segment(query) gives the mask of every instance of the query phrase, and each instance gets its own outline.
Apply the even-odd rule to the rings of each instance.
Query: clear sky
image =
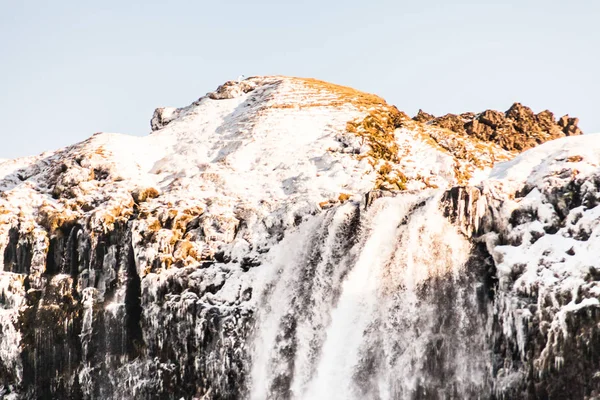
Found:
[[[152,112],[158,106],[185,106],[227,80],[245,76],[277,74],[317,78],[378,94],[413,116],[419,108],[438,115],[491,108],[505,110],[517,100],[539,111],[548,108],[558,116],[568,113],[581,119],[580,126],[586,132],[600,131],[600,0],[549,0],[459,1],[443,0],[299,1],[107,0],[3,1],[0,12],[0,159],[29,155],[75,143],[99,131],[118,132],[139,135],[148,134]]]

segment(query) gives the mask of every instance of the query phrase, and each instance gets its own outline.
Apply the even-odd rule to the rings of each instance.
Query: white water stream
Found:
[[[489,356],[484,353],[486,322],[478,307],[476,292],[477,281],[466,268],[470,250],[469,242],[448,222],[439,209],[439,193],[430,197],[411,195],[379,199],[365,212],[353,204],[346,204],[315,218],[284,239],[270,254],[270,262],[265,268],[264,304],[260,304],[253,351],[251,381],[251,399],[287,399],[310,400],[333,399],[417,399],[484,398],[489,388]]]

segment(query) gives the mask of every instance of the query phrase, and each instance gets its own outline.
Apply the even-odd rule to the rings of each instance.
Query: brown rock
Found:
[[[562,131],[555,121],[553,113],[548,110],[544,110],[536,115],[537,122],[541,130],[549,133],[553,137],[557,138],[562,136]]]
[[[465,128],[465,122],[461,116],[453,114],[448,114],[437,118],[432,121],[432,124],[452,131],[457,133],[464,134],[466,133]]]
[[[578,119],[565,116],[556,121],[552,112],[545,110],[536,115],[530,108],[515,102],[505,113],[493,110],[487,110],[479,114],[465,113],[459,115],[449,114],[441,117],[430,119],[431,115],[420,111],[418,115],[413,119],[420,122],[428,122],[432,125],[438,126],[460,134],[466,134],[481,140],[496,143],[506,150],[511,151],[523,151],[547,141],[565,136],[578,135],[583,132],[577,127]]]
[[[579,118],[570,118],[567,114],[559,119],[558,124],[564,134],[567,136],[581,135],[582,131],[578,127]]]
[[[469,136],[474,136],[482,140],[488,141],[491,140],[495,130],[493,127],[478,119],[475,119],[466,123],[465,126],[466,131]]]
[[[534,112],[528,107],[524,106],[518,102],[515,103],[506,111],[505,116],[514,120],[534,120],[535,116]]]
[[[238,81],[240,82],[232,81],[227,81],[222,85],[218,87],[216,91],[208,93],[208,97],[214,100],[229,99],[233,98],[238,97],[246,93],[253,91],[256,87],[256,83],[250,80]]]
[[[544,110],[536,115],[536,118],[540,126],[547,128],[556,125],[556,124],[553,113],[552,112],[548,110]]]
[[[425,123],[435,119],[435,116],[431,114],[425,112],[421,109],[420,108],[416,116],[412,118],[415,120],[415,121]]]
[[[534,112],[528,107],[523,106],[519,103],[514,103],[505,114],[506,118],[511,119],[514,124],[514,129],[519,132],[527,134],[530,133],[540,131]]]
[[[396,106],[391,106],[390,109],[390,114],[392,121],[391,121],[394,127],[402,127],[404,122],[411,119],[405,112],[398,110]]]
[[[506,119],[503,113],[493,110],[485,110],[477,119],[484,124],[492,128],[492,129],[496,129],[506,123]]]

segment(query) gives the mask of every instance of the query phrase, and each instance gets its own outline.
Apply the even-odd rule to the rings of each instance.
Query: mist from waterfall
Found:
[[[481,296],[481,280],[468,262],[471,245],[443,215],[439,208],[441,191],[417,195],[407,194],[392,198],[380,198],[364,211],[356,203],[347,203],[315,217],[290,234],[270,253],[270,257],[263,269],[265,286],[254,333],[252,364],[249,384],[251,399],[437,399],[489,397],[491,382],[490,350],[486,348],[487,303]]]

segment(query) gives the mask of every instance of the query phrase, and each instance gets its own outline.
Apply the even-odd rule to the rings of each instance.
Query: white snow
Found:
[[[36,164],[41,171],[30,171],[42,175],[28,180],[36,185],[44,179],[43,159],[48,157],[51,162],[72,158],[78,155],[86,156],[80,166],[86,170],[102,167],[112,172],[110,185],[115,189],[152,186],[162,192],[168,192],[171,199],[182,198],[206,201],[219,195],[224,207],[232,209],[236,206],[257,207],[265,199],[273,210],[283,202],[295,203],[288,198],[299,198],[298,207],[315,207],[318,202],[336,197],[342,192],[363,192],[372,187],[373,175],[369,175],[369,166],[366,160],[361,161],[326,150],[339,145],[334,135],[345,130],[345,123],[363,115],[351,106],[334,107],[270,108],[280,103],[300,103],[306,95],[301,84],[290,79],[268,78],[254,91],[231,99],[215,100],[205,97],[193,105],[180,110],[178,118],[162,129],[146,137],[137,137],[106,133],[98,134],[81,144],[60,151],[31,158],[13,160],[0,164],[0,178],[5,177],[26,166]],[[0,188],[10,196],[16,196],[15,192],[24,191],[33,198],[40,196],[52,203],[56,203],[39,191],[21,183],[0,181]],[[103,187],[91,181],[83,191],[84,196]],[[80,175],[72,179],[84,181]],[[40,201],[34,201],[29,204],[34,206]]]
[[[188,107],[161,109],[170,122],[144,138],[112,133],[100,133],[79,144],[37,156],[7,161],[0,164],[0,189],[4,194],[0,207],[8,210],[3,220],[11,223],[0,226],[0,243],[5,242],[9,226],[16,223],[16,215],[32,224],[43,209],[71,218],[89,219],[94,228],[107,230],[113,217],[131,204],[131,192],[136,188],[155,188],[161,196],[146,201],[142,206],[147,211],[195,208],[201,210],[205,222],[203,228],[210,240],[203,251],[214,252],[220,246],[233,240],[236,224],[243,219],[248,230],[229,247],[247,253],[249,244],[265,242],[265,230],[293,226],[297,218],[316,212],[324,202],[336,203],[342,193],[358,199],[374,187],[377,166],[366,155],[368,148],[346,130],[346,123],[364,118],[366,111],[338,99],[340,95],[333,90],[315,89],[300,79],[280,77],[253,78],[232,85],[215,100],[206,95]],[[419,139],[415,133],[403,128],[395,133],[403,153],[399,164],[409,180],[408,189],[421,189],[428,185],[445,188],[454,181],[453,158]],[[82,211],[81,204],[95,204],[91,210]],[[255,88],[246,94],[240,84]],[[139,264],[139,272],[144,271],[145,265]],[[48,182],[57,180],[53,189]]]
[[[237,219],[244,218],[248,224],[268,219],[285,226],[293,225],[295,216],[318,211],[320,202],[337,199],[341,193],[362,194],[372,188],[375,177],[367,160],[330,149],[341,147],[337,137],[345,132],[347,122],[362,117],[365,113],[350,105],[328,106],[332,93],[319,93],[306,87],[300,80],[278,77],[256,78],[257,89],[245,94],[232,88],[234,97],[217,100],[206,97],[187,107],[169,112],[169,116],[177,115],[169,124],[145,137],[138,137],[109,133],[97,134],[82,143],[38,156],[7,161],[0,164],[0,189],[4,194],[0,207],[6,210],[0,220],[11,223],[0,225],[0,243],[5,243],[7,231],[19,214],[32,223],[43,207],[56,213],[91,219],[94,225],[104,226],[108,216],[131,202],[131,191],[137,187],[157,189],[161,196],[144,204],[145,209],[197,207],[203,212],[207,230],[211,231],[213,249],[232,238]],[[56,199],[47,183],[59,179],[57,186],[72,194]],[[238,241],[265,240],[262,222],[259,231]],[[91,211],[81,211],[76,204],[97,204]],[[291,104],[301,105],[321,101],[323,106],[287,107]],[[110,175],[102,180],[101,172]],[[215,223],[222,227],[214,230]]]
[[[582,193],[599,200],[600,194],[593,182],[600,177],[600,134],[592,134],[559,139],[544,144],[523,153],[511,161],[496,165],[487,181],[483,182],[484,189],[502,201],[500,219],[507,222],[515,211],[526,211],[533,219],[516,222],[514,226],[506,224],[504,235],[514,244],[494,245],[494,236],[489,236],[488,245],[495,260],[499,282],[498,310],[504,321],[504,330],[508,337],[515,335],[521,345],[527,324],[533,317],[524,299],[530,298],[536,305],[538,320],[550,317],[550,332],[542,358],[553,357],[560,368],[560,349],[554,346],[557,335],[568,336],[565,315],[587,307],[597,307],[600,283],[589,276],[593,269],[599,269],[598,254],[600,247],[600,205],[576,205],[568,207],[573,196],[583,197]],[[558,207],[568,212],[562,223]],[[528,191],[523,198],[516,193],[524,188]],[[546,365],[546,360],[540,360],[541,365]]]
[[[535,183],[552,172],[556,171],[569,161],[569,157],[581,156],[584,162],[577,165],[585,169],[584,173],[593,171],[593,167],[597,166],[600,159],[600,133],[577,136],[567,137],[548,142],[522,153],[511,161],[503,162],[496,165],[490,174],[490,180],[500,180],[505,184],[513,186],[529,182]]]

